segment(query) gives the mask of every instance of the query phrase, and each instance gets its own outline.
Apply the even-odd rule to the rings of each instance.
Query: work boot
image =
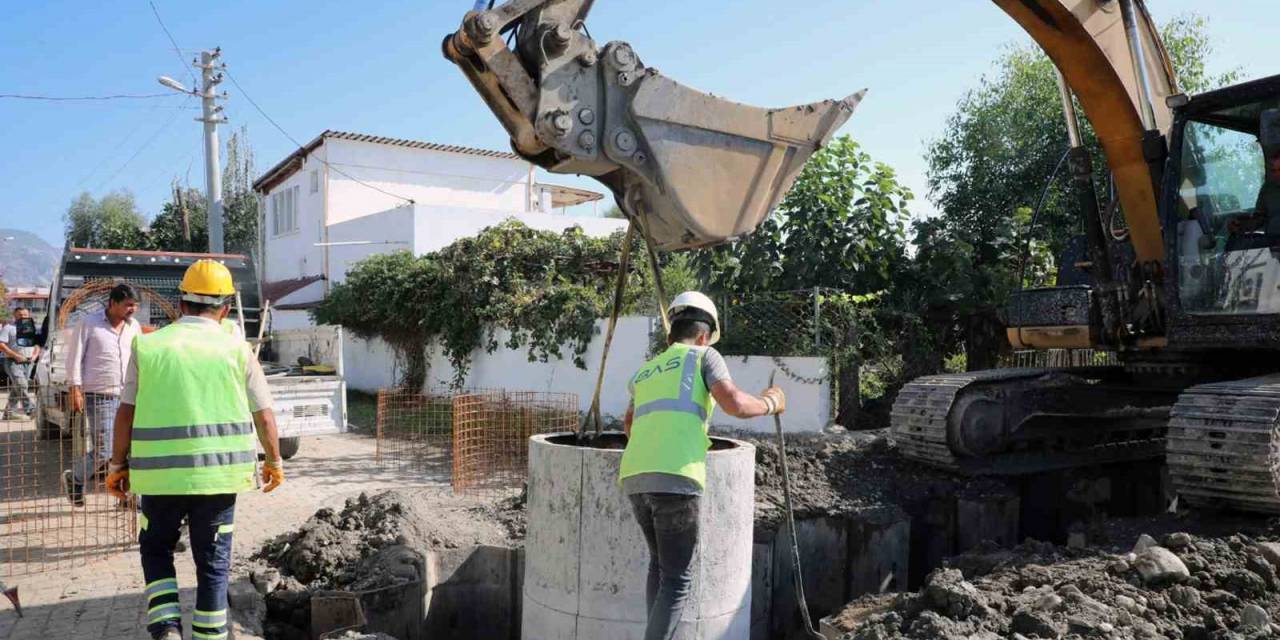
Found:
[[[64,470],[62,477],[62,487],[64,492],[73,506],[80,507],[84,506],[83,489],[81,485],[75,481],[73,471],[71,470]]]
[[[181,629],[174,627],[169,627],[164,632],[159,635],[153,636],[154,640],[183,640],[182,638]]]

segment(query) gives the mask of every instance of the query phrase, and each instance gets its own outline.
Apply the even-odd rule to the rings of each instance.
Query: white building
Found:
[[[277,308],[304,308],[322,299],[331,283],[340,282],[354,263],[372,254],[408,249],[421,256],[511,217],[535,228],[557,231],[576,225],[591,235],[606,235],[625,228],[625,220],[557,214],[554,210],[603,199],[595,192],[537,182],[534,165],[511,153],[327,130],[266,172],[253,186],[264,200],[262,280],[264,296]]]

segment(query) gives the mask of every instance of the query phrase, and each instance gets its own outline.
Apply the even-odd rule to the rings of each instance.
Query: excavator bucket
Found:
[[[847,121],[864,94],[782,109],[758,108],[725,100],[681,85],[644,64],[629,44],[613,41],[599,48],[582,26],[593,0],[512,0],[490,10],[468,12],[460,29],[444,39],[444,55],[459,66],[510,134],[515,152],[551,172],[590,175],[608,187],[627,216],[638,219],[659,249],[670,250],[712,245],[751,233],[786,194],[807,159]]]

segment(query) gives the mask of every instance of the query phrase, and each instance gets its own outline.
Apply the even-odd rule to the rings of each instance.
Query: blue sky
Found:
[[[922,152],[927,141],[938,135],[957,98],[985,72],[1003,47],[1026,38],[993,4],[982,0],[891,1],[887,0],[809,0],[801,4],[766,0],[631,1],[598,0],[587,26],[597,41],[628,40],[644,62],[695,88],[760,106],[780,106],[845,95],[866,86],[870,93],[846,128],[878,160],[889,163],[916,192],[915,213],[928,213]],[[308,0],[192,2],[157,0],[156,5],[187,59],[199,48],[221,46],[230,71],[262,108],[303,143],[327,128],[498,149],[509,148],[503,131],[460,73],[439,55],[441,37],[455,29],[472,0],[382,0],[359,3]],[[30,230],[60,246],[63,212],[77,193],[130,189],[147,215],[156,214],[175,175],[203,189],[201,134],[194,103],[179,96],[156,100],[59,103],[0,100],[0,226]],[[145,1],[53,1],[10,3],[0,27],[0,94],[86,95],[162,93],[155,76],[189,77]],[[1279,14],[1273,0],[1234,0],[1225,4],[1190,0],[1148,0],[1157,21],[1194,10],[1208,16],[1214,45],[1213,69],[1244,68],[1246,78],[1280,72]],[[227,81],[227,113],[233,126],[247,125],[261,171],[294,149]],[[556,180],[590,187],[585,178]]]

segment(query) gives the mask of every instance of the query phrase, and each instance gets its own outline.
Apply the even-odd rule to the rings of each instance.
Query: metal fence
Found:
[[[805,356],[824,357],[831,353],[831,349],[847,336],[848,331],[853,328],[843,316],[834,314],[829,307],[824,308],[824,298],[839,293],[829,289],[816,288],[804,290],[756,293],[723,297],[719,302],[723,336],[716,348],[725,355]]]
[[[528,478],[528,441],[532,435],[572,431],[578,426],[578,395],[569,393],[499,391],[461,394],[453,397],[453,451],[452,488],[457,493],[491,493],[520,488]]]
[[[446,478],[450,477],[452,460],[453,393],[445,388],[424,392],[411,389],[397,388],[378,390],[376,406],[376,460],[380,466],[408,469],[427,474],[434,474]]]
[[[46,387],[27,389],[28,398],[38,404],[30,417],[22,409],[22,389],[12,383],[0,389],[7,419],[0,421],[0,576],[18,576],[80,565],[131,546],[136,538],[136,500],[120,501],[108,495],[104,488],[106,460],[95,452],[84,414],[65,411],[64,397]],[[69,491],[68,481],[74,472],[82,479],[79,491]]]
[[[402,388],[379,390],[377,398],[376,458],[380,465],[411,470],[449,481],[456,493],[478,493],[497,492],[520,487],[527,477],[527,441],[533,434],[572,431],[579,425],[578,398],[576,394],[472,389],[457,390],[437,389],[425,392]]]

